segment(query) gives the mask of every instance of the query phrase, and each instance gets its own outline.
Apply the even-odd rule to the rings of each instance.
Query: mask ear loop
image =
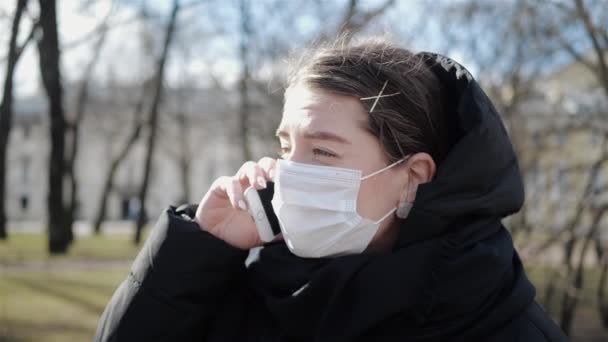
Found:
[[[371,173],[363,177],[361,177],[361,180],[364,180],[370,178],[387,170],[401,163],[407,159],[405,157],[401,159],[381,169]]]
[[[382,222],[391,215],[398,210],[397,208],[393,208],[381,218],[373,223],[378,224],[380,224]]]

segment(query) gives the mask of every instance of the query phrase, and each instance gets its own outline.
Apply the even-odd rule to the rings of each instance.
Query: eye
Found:
[[[335,154],[321,149],[315,148],[313,150],[313,154],[316,155],[327,157],[336,157],[336,155]]]
[[[288,154],[290,151],[290,147],[286,146],[281,146],[279,150],[278,149],[277,154],[280,158],[284,158],[286,154]]]

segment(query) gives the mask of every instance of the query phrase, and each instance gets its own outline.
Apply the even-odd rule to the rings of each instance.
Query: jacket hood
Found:
[[[409,341],[471,341],[480,340],[516,317],[534,300],[534,289],[526,277],[508,232],[501,223],[502,218],[520,209],[525,195],[516,157],[505,129],[493,105],[466,69],[448,58],[433,53],[423,53],[422,57],[438,78],[444,89],[447,120],[453,136],[451,146],[431,182],[420,185],[410,214],[401,223],[398,240],[391,253],[380,255],[365,253],[328,259],[304,259],[291,254],[284,243],[273,243],[264,247],[255,261],[250,264],[248,271],[250,285],[256,295],[262,299],[278,327],[289,337],[297,340],[348,341],[361,338],[378,340],[378,336],[404,338]]]
[[[464,67],[447,57],[426,52],[421,54],[444,88],[446,120],[452,134],[451,146],[444,160],[439,164],[433,181],[418,186],[416,198],[408,218],[404,220],[398,244],[406,244],[412,241],[443,235],[450,222],[463,217],[485,217],[502,218],[519,211],[524,201],[524,188],[517,159],[508,135],[495,108],[478,84]],[[413,221],[430,220],[437,224],[431,225],[433,229],[407,229]]]

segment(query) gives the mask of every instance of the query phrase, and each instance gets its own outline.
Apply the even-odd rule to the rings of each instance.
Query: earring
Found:
[[[410,211],[413,206],[413,203],[407,202],[404,201],[404,202],[399,203],[396,213],[396,216],[399,218],[404,219],[408,216]]]

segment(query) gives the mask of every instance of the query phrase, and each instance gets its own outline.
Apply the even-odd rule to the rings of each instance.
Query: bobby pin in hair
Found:
[[[387,97],[394,96],[400,94],[400,92],[398,92],[390,94],[383,95],[383,93],[388,83],[388,80],[386,80],[383,86],[378,95],[369,97],[360,98],[360,100],[369,100],[374,99],[374,102],[369,112],[372,113],[374,110],[378,102],[381,97]]]

